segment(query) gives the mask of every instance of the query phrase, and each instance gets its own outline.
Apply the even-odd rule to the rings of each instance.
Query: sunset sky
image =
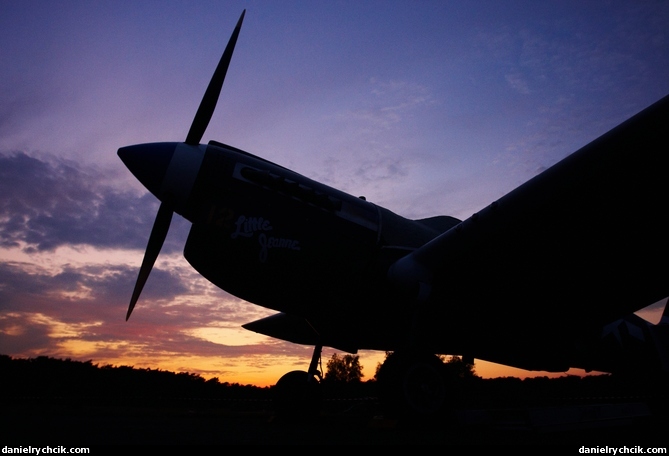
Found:
[[[307,368],[312,348],[281,342],[243,330],[240,325],[272,313],[216,289],[194,271],[181,255],[190,224],[176,215],[161,254],[130,321],[125,322],[125,314],[158,205],[116,157],[119,146],[158,141],[183,141],[214,69],[243,8],[248,11],[217,108],[202,142],[218,139],[413,219],[445,214],[464,219],[554,163],[669,93],[669,1],[661,1],[362,1],[20,1],[0,0],[0,353],[18,357],[50,356],[198,373],[224,381],[270,385],[287,371]],[[527,372],[477,361],[476,370],[484,376],[523,375]],[[371,378],[382,353],[361,352],[366,378]],[[657,318],[658,305],[644,317]],[[335,350],[326,348],[323,365]]]

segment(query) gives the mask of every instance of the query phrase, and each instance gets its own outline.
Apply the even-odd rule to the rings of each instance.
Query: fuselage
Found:
[[[152,160],[160,164],[149,165],[137,158],[143,168],[155,171],[144,173],[126,157],[124,161],[137,177],[161,201],[173,201],[175,211],[190,221],[192,226],[184,252],[185,257],[200,274],[225,291],[254,304],[308,319],[334,345],[361,348],[387,348],[390,341],[398,338],[407,321],[410,304],[386,278],[390,264],[460,222],[450,217],[439,217],[422,221],[409,220],[370,202],[317,182],[283,167],[233,147],[212,142],[208,145],[190,146],[180,143],[163,143],[132,146],[138,155],[155,156]]]

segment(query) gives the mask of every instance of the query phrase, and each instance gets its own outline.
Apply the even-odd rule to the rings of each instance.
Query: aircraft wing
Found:
[[[504,354],[514,350],[546,358],[546,350],[565,351],[565,343],[576,345],[597,328],[669,296],[669,238],[669,192],[666,181],[669,159],[669,95],[395,263],[388,276],[400,289],[414,297],[417,303],[416,324],[428,344],[437,347],[473,352],[476,357],[514,363]],[[562,370],[562,360],[556,360],[555,366]]]

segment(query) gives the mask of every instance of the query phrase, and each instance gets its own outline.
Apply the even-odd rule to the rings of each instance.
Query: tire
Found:
[[[273,401],[275,410],[279,415],[296,417],[301,416],[307,417],[316,415],[320,412],[322,404],[322,399],[321,386],[315,376],[308,382],[309,375],[306,371],[290,371],[281,377],[273,389]]]

